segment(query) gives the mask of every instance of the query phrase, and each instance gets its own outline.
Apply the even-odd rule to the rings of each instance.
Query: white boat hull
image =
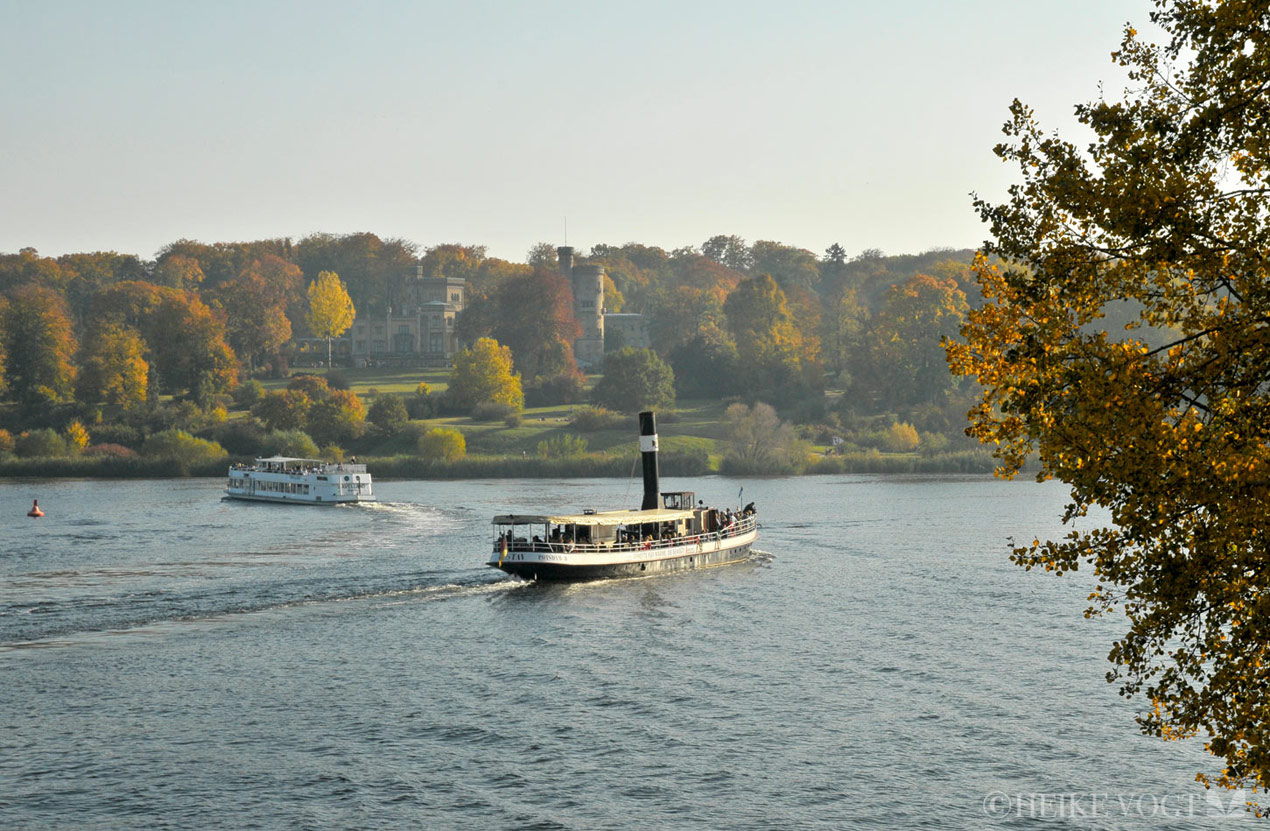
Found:
[[[694,542],[676,542],[670,545],[622,550],[597,550],[593,547],[580,546],[571,551],[567,545],[540,543],[533,550],[512,550],[505,553],[495,552],[487,565],[526,579],[541,580],[587,580],[645,576],[731,564],[746,559],[757,536],[757,527],[747,532],[719,539],[714,535],[703,535]]]
[[[273,457],[269,459],[258,459],[255,466],[237,465],[230,469],[225,498],[249,501],[288,504],[343,504],[375,501],[371,476],[363,465],[331,463],[282,457]]]

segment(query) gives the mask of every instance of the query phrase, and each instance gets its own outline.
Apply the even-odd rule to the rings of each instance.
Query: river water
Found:
[[[984,478],[842,476],[777,479],[673,479],[662,486],[695,491],[710,504],[756,501],[762,525],[758,551],[748,563],[688,574],[574,585],[523,584],[484,566],[493,513],[638,505],[641,485],[608,480],[376,482],[379,505],[322,508],[225,503],[220,480],[6,482],[0,489],[0,814],[6,828],[324,828],[707,829],[1076,827],[1085,828],[1228,827],[1229,794],[1206,795],[1193,774],[1215,767],[1198,742],[1164,743],[1137,734],[1135,707],[1103,680],[1106,652],[1121,623],[1082,618],[1088,575],[1029,574],[1007,562],[1008,538],[1061,533],[1062,487]],[[23,516],[37,496],[48,516],[34,521]]]

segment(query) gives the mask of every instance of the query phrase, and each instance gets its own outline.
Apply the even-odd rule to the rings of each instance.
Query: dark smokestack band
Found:
[[[641,510],[653,509],[659,507],[658,439],[656,430],[655,415],[651,410],[639,413],[640,439],[640,447],[643,471],[644,494]]]

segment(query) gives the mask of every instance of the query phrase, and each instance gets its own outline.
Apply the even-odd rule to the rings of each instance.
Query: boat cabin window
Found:
[[[661,495],[663,500],[663,504],[666,509],[675,510],[690,510],[694,508],[695,492],[663,492]]]

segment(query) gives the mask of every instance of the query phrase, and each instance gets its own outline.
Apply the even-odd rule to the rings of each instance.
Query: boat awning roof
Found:
[[[298,463],[302,463],[323,464],[322,460],[279,456],[264,458],[257,458],[256,463],[273,463],[277,464]]]
[[[665,522],[691,518],[694,512],[686,510],[649,509],[651,510],[623,510],[600,512],[587,514],[533,515],[520,515],[512,514],[495,516],[491,522],[495,525],[556,524],[591,525],[598,526],[636,525],[642,523]]]

